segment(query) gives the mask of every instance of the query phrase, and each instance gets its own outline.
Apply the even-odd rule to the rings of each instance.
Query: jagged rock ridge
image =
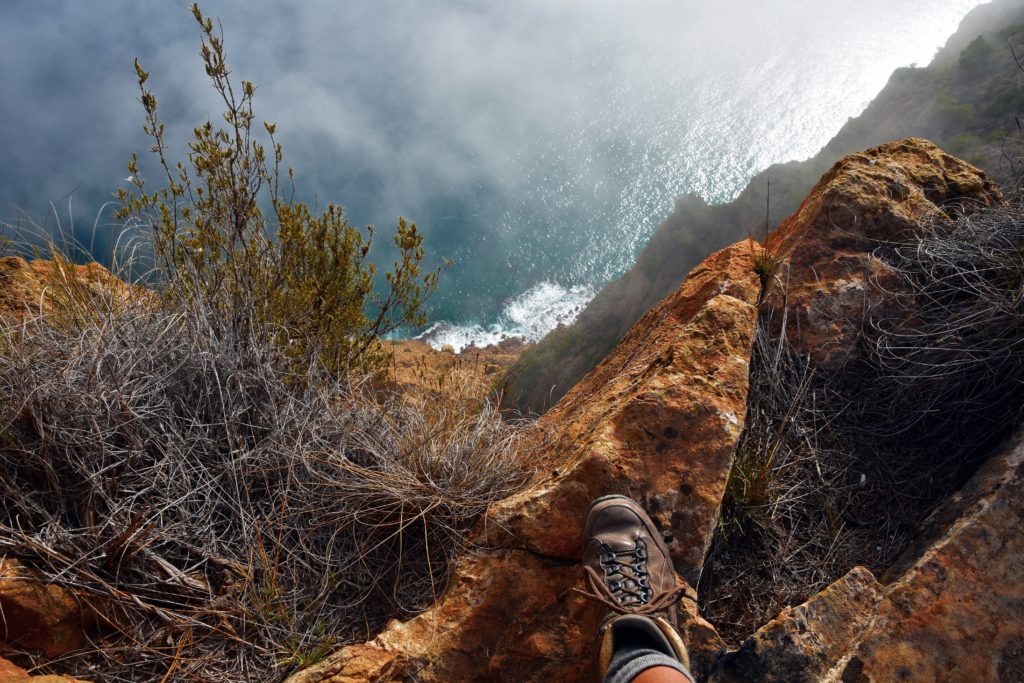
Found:
[[[749,235],[764,237],[766,194],[769,179],[771,203],[769,221],[772,228],[797,209],[818,178],[842,156],[893,140],[913,136],[935,140],[943,147],[995,175],[1005,170],[1002,154],[1004,137],[1015,128],[1015,117],[1024,111],[1023,78],[1006,44],[1009,37],[1024,24],[1024,7],[1016,0],[1002,0],[974,8],[928,67],[896,69],[885,87],[861,115],[848,121],[828,145],[812,159],[775,165],[756,175],[737,199],[726,204],[710,205],[694,194],[679,198],[672,214],[661,223],[629,272],[604,287],[571,326],[558,328],[523,355],[504,377],[505,406],[527,413],[543,413],[608,354],[636,320],[679,285],[706,254]]]
[[[785,304],[807,334],[790,339],[828,364],[832,347],[840,347],[844,331],[815,318],[806,297],[840,295],[867,255],[867,244],[903,232],[951,199],[998,203],[999,193],[980,171],[946,154],[927,141],[909,139],[857,154],[835,165],[801,207],[767,243],[785,246],[794,296],[781,302],[764,297],[755,264],[760,247],[747,240],[718,251],[693,271],[682,287],[641,318],[620,345],[541,420],[549,466],[527,490],[493,508],[476,531],[480,550],[460,562],[451,583],[436,605],[407,622],[395,622],[369,643],[345,648],[324,662],[294,676],[291,683],[414,680],[425,681],[583,681],[593,676],[594,634],[601,610],[576,594],[581,519],[591,498],[613,492],[629,493],[652,511],[683,577],[698,581],[746,415],[748,363],[758,310]],[[807,604],[784,611],[732,653],[688,600],[684,627],[698,675],[721,681],[772,681],[1005,680],[1020,670],[1019,635],[1021,532],[1019,449],[991,460],[962,491],[947,502],[921,532],[922,545],[913,547],[881,578],[857,567]],[[986,611],[994,626],[976,639],[967,624]],[[839,230],[829,216],[840,205],[858,220]],[[835,268],[818,276],[813,265],[833,253]],[[970,597],[989,585],[986,597]]]

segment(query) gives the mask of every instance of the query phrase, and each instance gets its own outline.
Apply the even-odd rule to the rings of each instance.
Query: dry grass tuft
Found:
[[[417,612],[443,588],[452,556],[464,549],[466,532],[491,503],[514,492],[527,477],[516,457],[520,430],[504,422],[486,398],[408,397],[371,388],[369,381],[337,376],[313,364],[299,378],[277,331],[254,319],[225,321],[198,296],[125,296],[124,290],[61,276],[67,263],[55,253],[49,308],[0,327],[0,554],[20,558],[116,616],[116,627],[95,642],[93,650],[74,654],[51,666],[63,672],[107,680],[275,680],[320,658],[344,642],[367,637],[388,618]]]
[[[922,521],[1020,423],[1024,400],[1024,206],[1017,200],[1002,208],[958,210],[920,226],[918,233],[899,243],[883,245],[874,255],[897,272],[899,287],[886,293],[886,314],[873,313],[855,322],[865,332],[849,362],[837,370],[825,371],[793,352],[783,336],[771,336],[772,320],[760,320],[751,366],[747,421],[728,486],[721,519],[700,586],[702,609],[728,641],[737,643],[788,605],[800,603],[858,564],[882,573],[910,545]]]

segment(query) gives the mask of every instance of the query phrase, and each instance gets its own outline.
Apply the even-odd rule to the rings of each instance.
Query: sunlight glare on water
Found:
[[[512,271],[535,270],[567,294],[576,286],[592,292],[629,268],[641,248],[678,197],[692,192],[713,203],[733,200],[753,175],[773,163],[812,157],[849,118],[862,112],[898,66],[926,65],[977,0],[836,3],[790,0],[750,9],[742,24],[727,22],[727,2],[692,17],[686,3],[640,2],[644,11],[592,12],[610,23],[594,30],[601,52],[575,54],[568,91],[553,96],[563,116],[541,117],[556,123],[537,131],[534,144],[507,161],[523,173],[513,184],[515,200],[505,209],[498,233],[514,236],[507,262]],[[507,308],[497,323],[446,326],[445,341],[459,347],[479,336],[480,343],[518,330],[507,327]],[[567,2],[558,21],[584,21],[571,10],[586,7]],[[529,338],[537,336],[536,326],[530,326]]]
[[[399,215],[414,221],[423,232],[428,258],[453,260],[428,306],[431,321],[447,321],[448,337],[492,339],[511,334],[533,339],[575,315],[583,300],[626,271],[678,198],[692,192],[713,203],[732,200],[756,173],[774,163],[809,158],[873,99],[896,67],[927,63],[979,0],[433,0],[302,0],[203,0],[204,11],[222,19],[232,73],[257,83],[257,118],[280,123],[286,163],[295,168],[299,198],[320,209],[328,202],[343,204],[354,225],[380,227],[372,258],[382,274],[395,258],[388,238]],[[137,55],[152,76],[174,155],[182,157],[194,127],[220,110],[198,64],[196,29],[184,3],[104,0],[104,12],[77,0],[0,3],[0,40],[6,48],[0,90],[14,95],[1,100],[0,220],[6,207],[29,211],[75,193],[75,204],[95,211],[123,181],[130,152],[140,152],[143,174],[155,180],[146,150],[130,57]]]

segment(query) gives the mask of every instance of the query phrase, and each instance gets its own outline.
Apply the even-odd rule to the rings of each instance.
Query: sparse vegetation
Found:
[[[977,117],[974,107],[971,103],[961,101],[957,96],[947,92],[939,92],[935,98],[935,106],[940,115],[942,122],[947,129],[961,130],[973,127],[977,121]]]
[[[394,326],[418,320],[436,275],[421,276],[422,238],[413,225],[400,221],[395,241],[399,256],[385,295],[376,297],[368,242],[336,206],[318,216],[280,188],[281,151],[270,124],[271,161],[252,133],[254,86],[244,82],[237,100],[212,22],[193,7],[202,31],[205,69],[226,104],[226,131],[207,124],[196,129],[188,164],[171,164],[144,69],[137,67],[147,125],[169,186],[149,193],[133,158],[136,195],[121,194],[130,237],[122,246],[121,272],[138,271],[141,258],[153,257],[152,291],[109,280],[83,283],[59,248],[49,255],[52,270],[42,307],[0,324],[0,555],[19,558],[80,595],[106,622],[90,648],[46,664],[46,669],[111,681],[269,681],[318,660],[346,641],[366,638],[388,618],[417,612],[443,588],[452,555],[464,549],[467,531],[492,501],[512,494],[526,477],[517,453],[519,429],[503,421],[485,397],[446,390],[400,394],[382,389],[376,379],[387,356],[379,336]]]
[[[421,273],[423,240],[415,225],[400,217],[393,242],[399,257],[386,277],[386,293],[379,296],[375,288],[376,267],[368,260],[373,234],[371,226],[366,236],[350,224],[340,206],[330,204],[320,215],[295,198],[292,169],[282,172],[283,150],[275,138],[276,124],[263,123],[266,143],[261,142],[253,108],[256,86],[250,81],[233,84],[226,61],[223,38],[212,22],[195,4],[191,8],[202,34],[201,56],[206,73],[224,106],[225,129],[208,122],[196,127],[189,147],[188,162],[173,162],[154,94],[147,87],[149,75],[136,59],[135,68],[152,149],[167,185],[151,193],[134,155],[128,165],[134,192],[118,190],[122,207],[118,216],[148,239],[155,260],[151,283],[171,297],[199,297],[214,314],[238,326],[249,318],[269,323],[289,349],[300,371],[315,357],[334,372],[379,371],[387,362],[379,338],[401,327],[425,324],[423,304],[436,287],[438,272]]]
[[[702,607],[724,636],[737,641],[777,614],[784,605],[800,603],[857,564],[882,572],[909,546],[924,519],[1021,420],[1024,388],[1024,206],[1017,199],[1006,207],[965,211],[931,221],[903,243],[884,245],[874,254],[898,274],[899,288],[885,292],[887,314],[854,321],[864,331],[858,350],[843,367],[824,371],[790,349],[778,322],[763,317],[759,324],[751,367],[747,421],[727,490],[720,523],[700,589]]]
[[[211,680],[270,680],[349,639],[366,637],[383,619],[416,611],[444,585],[448,560],[463,547],[463,534],[490,502],[510,494],[523,479],[516,455],[517,433],[485,403],[450,405],[433,394],[429,400],[373,393],[370,386],[311,366],[302,384],[286,368],[286,350],[267,343],[271,336],[251,319],[235,333],[197,298],[188,299],[191,308],[169,306],[141,293],[123,300],[113,291],[82,295],[73,279],[53,284],[59,292],[52,312],[3,329],[0,375],[5,443],[0,452],[3,487],[1,552],[24,559],[100,605],[114,605],[120,613],[116,632],[96,642],[95,650],[60,662],[61,668],[85,676],[98,657],[106,680]]]
[[[761,246],[753,247],[751,257],[753,270],[758,276],[762,291],[766,290],[775,275],[780,264],[780,259],[777,254]]]
[[[990,43],[984,36],[977,36],[961,53],[958,60],[959,67],[963,75],[968,78],[975,78],[983,76],[992,68],[994,62],[999,56],[999,49]]]

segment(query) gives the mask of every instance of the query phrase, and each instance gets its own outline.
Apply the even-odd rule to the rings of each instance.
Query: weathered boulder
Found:
[[[858,567],[803,604],[786,609],[752,636],[735,652],[722,657],[710,679],[711,683],[749,683],[753,681],[768,683],[809,683],[820,680],[840,662],[870,620],[881,597],[882,587],[868,570]]]
[[[898,563],[875,615],[860,642],[836,676],[844,683],[879,683],[891,681],[938,682],[970,681],[974,683],[1024,681],[1024,444],[1019,444],[988,462],[961,491],[951,497],[922,532],[922,544],[908,551],[907,562]]]
[[[844,157],[827,172],[795,212],[766,239],[764,271],[776,264],[774,275],[779,286],[770,287],[762,309],[779,331],[784,322],[789,341],[799,353],[806,353],[821,369],[833,369],[855,351],[863,320],[869,317],[884,317],[896,281],[890,268],[871,255],[882,244],[910,235],[919,224],[940,212],[955,212],[965,205],[988,206],[1001,202],[1001,194],[983,172],[920,138],[907,138]]]
[[[11,559],[2,559],[0,565],[0,644],[9,649],[40,653],[50,659],[85,646],[88,641],[88,633],[98,626],[97,613],[75,593],[61,586],[48,582],[36,572]]]
[[[32,675],[27,671],[8,660],[0,657],[0,682],[7,683],[89,683],[89,681],[82,680],[60,675]]]
[[[628,493],[647,507],[667,539],[679,569],[690,579],[697,577],[716,519],[745,412],[749,354],[754,330],[759,283],[752,267],[753,244],[745,241],[714,254],[692,273],[680,289],[641,319],[619,347],[544,418],[541,431],[547,435],[544,460],[551,465],[532,487],[492,509],[477,529],[477,541],[488,548],[461,561],[446,592],[432,609],[405,623],[394,622],[372,642],[344,649],[324,662],[292,677],[292,683],[402,680],[405,675],[420,681],[584,681],[593,678],[595,637],[602,610],[571,589],[580,585],[581,521],[591,500],[607,493]],[[708,666],[722,645],[711,627],[688,606],[685,630],[691,639],[697,666]]]

